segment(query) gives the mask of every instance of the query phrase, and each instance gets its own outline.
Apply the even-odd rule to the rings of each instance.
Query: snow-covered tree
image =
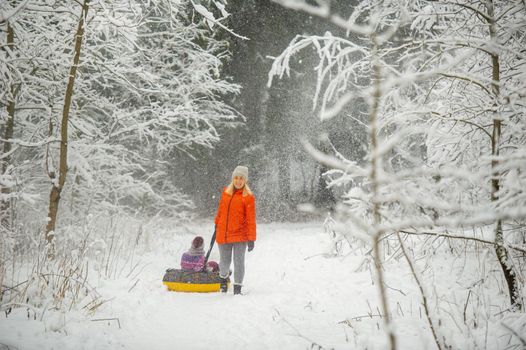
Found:
[[[348,189],[343,199],[341,229],[370,243],[373,248],[381,300],[391,347],[395,347],[393,331],[389,324],[389,309],[383,284],[381,263],[383,256],[378,243],[391,233],[448,235],[450,230],[480,229],[493,224],[495,237],[455,235],[459,238],[482,241],[495,247],[497,260],[502,267],[512,306],[521,307],[520,287],[521,269],[516,264],[509,249],[514,246],[511,235],[505,240],[502,226],[517,221],[524,221],[524,153],[526,145],[524,138],[524,68],[525,8],[523,2],[415,1],[363,1],[354,6],[348,18],[332,12],[327,1],[282,0],[278,3],[323,17],[349,32],[348,37],[337,37],[328,33],[323,36],[298,36],[276,60],[269,76],[289,74],[291,57],[306,47],[316,47],[321,63],[315,68],[319,85],[313,102],[321,101],[319,108],[320,118],[329,119],[341,113],[344,106],[361,101],[367,102],[369,145],[366,166],[360,166],[360,160],[348,160],[341,154],[327,155],[306,142],[305,146],[317,160],[332,168],[333,186],[344,186]],[[445,346],[434,332],[437,347]]]
[[[427,164],[434,169],[463,169],[469,174],[472,187],[459,193],[447,191],[447,201],[452,204],[452,199],[465,206],[459,209],[462,218],[475,218],[474,225],[493,225],[496,254],[506,280],[511,304],[521,307],[519,276],[515,270],[506,244],[513,243],[513,231],[509,225],[516,220],[523,221],[525,216],[524,207],[524,158],[526,149],[524,113],[525,63],[524,49],[526,30],[526,8],[521,1],[493,1],[475,2],[461,1],[454,3],[437,1],[428,3],[415,18],[411,28],[416,34],[414,43],[416,49],[429,51],[427,65],[439,67],[445,62],[458,60],[449,71],[441,70],[422,87],[425,98],[419,100],[420,105],[429,106],[429,112],[420,122],[435,132],[426,132]],[[439,180],[450,185],[456,177],[445,176]],[[508,240],[504,238],[503,225],[508,227]]]
[[[15,102],[17,110],[10,137],[2,139],[3,144],[12,148],[9,158],[2,162],[2,192],[9,190],[11,199],[15,199],[20,218],[28,214],[44,222],[41,212],[47,201],[43,191],[51,183],[51,201],[46,232],[51,242],[56,223],[54,212],[91,213],[116,211],[133,213],[142,208],[147,212],[178,216],[183,209],[192,207],[189,198],[176,189],[166,172],[177,164],[170,164],[170,153],[175,149],[186,151],[195,146],[211,147],[219,138],[215,129],[238,118],[236,112],[222,101],[223,94],[237,93],[239,87],[220,78],[221,67],[228,54],[226,43],[215,38],[211,25],[216,19],[203,17],[204,7],[188,1],[103,1],[82,3],[67,1],[34,1],[2,2],[2,14],[11,18],[1,24],[6,27],[8,22],[13,36],[2,32],[2,42],[12,41],[13,50],[3,49],[2,82],[9,89],[2,89],[2,123],[8,125],[8,103]],[[19,201],[30,194],[37,196],[30,202]],[[18,90],[15,97],[8,87],[16,85]],[[78,216],[64,216],[72,220]]]

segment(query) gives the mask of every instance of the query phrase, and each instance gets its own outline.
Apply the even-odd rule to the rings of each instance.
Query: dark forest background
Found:
[[[309,34],[323,34],[328,31],[336,35],[345,35],[340,30],[323,19],[315,18],[307,14],[287,9],[268,0],[229,0],[230,20],[227,25],[238,34],[250,38],[244,41],[225,32],[223,37],[229,40],[232,57],[225,65],[224,74],[242,87],[239,95],[229,97],[228,101],[246,120],[238,127],[219,130],[221,140],[214,149],[194,149],[190,154],[186,152],[174,153],[173,183],[192,197],[196,205],[196,213],[205,216],[213,215],[222,189],[229,182],[233,168],[239,164],[249,166],[249,184],[256,194],[259,220],[276,221],[298,220],[312,215],[298,211],[297,205],[301,203],[314,203],[318,213],[323,213],[334,207],[339,194],[327,188],[323,175],[327,169],[312,160],[300,144],[301,138],[306,138],[320,149],[329,152],[334,148],[350,159],[361,160],[364,154],[366,131],[357,120],[363,119],[364,108],[360,106],[351,106],[343,113],[327,122],[321,122],[313,108],[313,101],[316,79],[315,67],[318,61],[315,51],[311,48],[306,49],[293,63],[292,79],[274,80],[272,86],[268,88],[268,74],[275,56],[282,52],[296,35]],[[341,3],[339,10],[350,5]]]

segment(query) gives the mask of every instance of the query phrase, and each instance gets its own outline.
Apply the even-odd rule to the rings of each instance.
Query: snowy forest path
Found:
[[[142,257],[145,267],[138,282],[131,291],[126,292],[135,281],[106,281],[107,285],[102,286],[101,293],[118,296],[97,315],[102,318],[118,317],[122,326],[120,332],[112,332],[113,344],[120,344],[127,349],[151,348],[153,343],[156,349],[228,349],[272,349],[277,348],[304,349],[316,341],[315,334],[326,340],[332,337],[339,344],[346,335],[342,325],[337,324],[348,316],[349,309],[342,307],[342,301],[361,295],[363,282],[370,284],[370,276],[366,273],[356,275],[349,269],[340,269],[345,264],[334,264],[334,260],[324,258],[321,254],[327,250],[331,242],[319,223],[307,224],[277,224],[259,225],[255,250],[246,254],[246,271],[244,287],[249,293],[243,296],[233,296],[231,289],[227,294],[211,293],[179,293],[167,291],[161,282],[164,271],[169,267],[178,267],[180,256],[188,247],[193,235],[178,236],[159,245],[158,249]],[[342,288],[340,282],[343,277],[347,282],[352,275],[363,280],[354,282],[355,288]],[[212,228],[205,230],[195,229],[208,240],[206,232],[213,232]],[[215,246],[210,259],[218,261],[218,252]],[[349,268],[355,264],[350,260],[359,257],[349,256]]]
[[[76,309],[66,313],[48,307],[42,321],[33,318],[31,313],[22,308],[16,309],[9,317],[0,319],[0,350],[3,344],[14,349],[136,350],[149,349],[346,349],[386,349],[386,341],[382,319],[379,315],[378,291],[366,260],[369,249],[354,240],[351,248],[344,246],[345,253],[337,256],[330,254],[335,246],[332,238],[324,232],[322,223],[278,223],[258,225],[258,237],[254,251],[246,254],[246,272],[244,285],[247,295],[234,296],[231,289],[228,293],[180,293],[168,291],[161,281],[166,268],[178,267],[182,253],[186,251],[195,235],[202,235],[208,242],[213,232],[212,223],[200,224],[160,231],[151,226],[146,229],[139,245],[141,253],[135,252],[133,261],[120,261],[112,278],[104,278],[100,264],[96,272],[94,260],[89,279],[104,301],[92,315]],[[400,349],[415,350],[432,348],[432,335],[424,320],[420,296],[407,265],[390,258],[385,265],[389,276],[387,283],[392,314],[396,316],[397,339]],[[447,296],[447,302],[467,299],[466,286],[480,285],[479,260],[467,260],[438,252],[433,261],[423,259],[420,268],[434,264],[428,288],[443,286],[439,292]],[[448,332],[459,325],[455,322],[466,315],[461,309],[452,320],[444,317],[441,332]],[[488,349],[499,348],[503,328],[496,322],[492,328],[496,336],[488,340]],[[458,349],[477,349],[470,340],[459,339]],[[215,246],[210,259],[218,261],[218,251]],[[513,325],[519,329],[524,322],[518,317]],[[88,296],[79,306],[93,300]],[[500,302],[506,306],[503,294]],[[479,336],[484,336],[483,328]]]

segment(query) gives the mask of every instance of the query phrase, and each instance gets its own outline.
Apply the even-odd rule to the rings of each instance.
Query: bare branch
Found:
[[[438,349],[442,350],[442,347],[438,339],[435,327],[432,321],[429,308],[426,294],[423,288],[423,284],[416,272],[416,269],[413,262],[409,256],[406,248],[400,236],[399,232],[397,232],[397,237],[401,247],[404,257],[405,257],[414,278],[420,291],[422,299],[422,303],[423,303],[426,316],[428,322],[434,339]]]
[[[438,74],[447,77],[467,81],[473,84],[478,86],[485,91],[488,95],[492,95],[491,91],[486,87],[482,84],[482,82],[476,80],[468,76],[457,74],[455,74],[442,72]]]
[[[49,138],[45,140],[43,140],[39,142],[27,142],[22,140],[16,139],[11,139],[7,140],[0,138],[0,142],[12,143],[12,144],[24,147],[39,147],[55,142],[61,142],[61,140],[57,138]]]
[[[484,133],[491,139],[492,136],[484,127],[477,124],[464,119],[454,118],[449,118],[446,116],[436,112],[430,112],[434,115],[441,118],[453,121],[461,122],[475,127],[476,128],[480,130]]]
[[[507,325],[503,322],[502,321],[501,325],[508,330],[519,339],[522,344],[522,345],[526,347],[526,338],[525,338],[519,334],[516,330],[512,329],[511,327]]]
[[[499,244],[493,241],[485,240],[480,238],[467,236],[455,235],[447,234],[443,233],[427,232],[415,232],[404,230],[400,230],[400,232],[411,235],[427,235],[447,238],[460,239],[478,242],[495,246],[499,246]],[[510,248],[526,254],[526,249],[510,243],[506,243],[503,245],[507,248]]]
[[[470,5],[465,3],[455,2],[447,2],[446,4],[454,5],[459,6],[472,11],[478,15],[482,17],[489,23],[493,21],[493,18],[489,16],[490,15]]]

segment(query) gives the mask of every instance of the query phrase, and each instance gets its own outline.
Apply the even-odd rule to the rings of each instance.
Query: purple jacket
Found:
[[[187,252],[186,252],[182,254],[181,263],[181,268],[185,270],[189,270],[198,271],[202,269],[204,265],[204,261],[205,259],[204,255],[191,255]]]

